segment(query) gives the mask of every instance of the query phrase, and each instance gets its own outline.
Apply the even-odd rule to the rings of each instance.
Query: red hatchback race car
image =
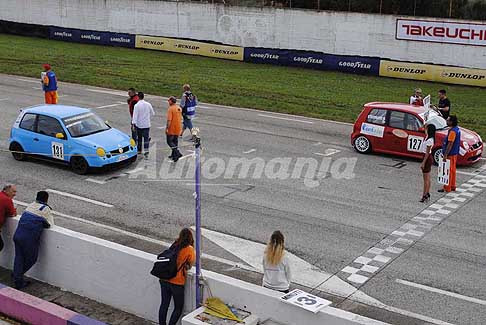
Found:
[[[408,104],[394,103],[373,102],[365,105],[356,122],[351,137],[351,142],[354,148],[360,153],[376,152],[418,158],[423,158],[422,146],[425,138],[424,127],[425,122],[436,126],[436,136],[433,151],[434,163],[438,163],[442,155],[442,144],[447,135],[448,129],[446,122],[436,111]],[[461,127],[461,145],[457,165],[470,165],[480,160],[483,149],[482,139],[477,133]]]

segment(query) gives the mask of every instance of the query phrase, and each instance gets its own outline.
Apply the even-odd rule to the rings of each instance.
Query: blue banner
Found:
[[[80,42],[83,43],[102,45],[108,45],[109,33],[105,32],[91,31],[85,30],[81,30],[79,31],[80,35]]]
[[[50,27],[49,30],[49,38],[51,39],[64,41],[75,42],[80,42],[80,31],[76,29],[65,28],[55,27]]]
[[[244,62],[259,63],[270,64],[283,65],[287,65],[287,61],[288,51],[276,49],[254,48],[244,48]]]
[[[109,33],[108,38],[108,45],[115,46],[124,47],[135,48],[135,35],[120,33]]]
[[[370,75],[378,76],[379,74],[380,62],[379,58],[368,57],[348,56],[327,55],[327,61],[330,68],[332,70],[340,71],[348,73]]]

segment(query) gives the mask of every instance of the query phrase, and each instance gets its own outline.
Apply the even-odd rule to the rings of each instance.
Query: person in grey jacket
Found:
[[[291,280],[291,272],[288,258],[285,251],[283,234],[279,231],[275,231],[272,235],[269,242],[266,247],[263,259],[263,267],[264,271],[263,282],[264,287],[286,293],[289,292]]]

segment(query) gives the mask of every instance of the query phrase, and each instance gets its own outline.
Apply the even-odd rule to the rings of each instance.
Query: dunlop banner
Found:
[[[225,59],[243,61],[244,51],[243,47],[230,46],[207,43],[194,41],[174,39],[170,38],[149,36],[140,35],[136,35],[136,48],[141,48],[164,51],[180,53]]]
[[[419,80],[433,81],[435,73],[436,66],[425,64],[404,62],[381,60],[380,63],[379,76],[408,79]]]
[[[447,83],[467,85],[473,86],[486,87],[486,70],[476,69],[472,69],[456,67],[440,66],[436,66],[435,69],[434,81],[442,82]]]

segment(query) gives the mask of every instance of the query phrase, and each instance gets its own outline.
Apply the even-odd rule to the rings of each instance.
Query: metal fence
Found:
[[[288,8],[294,8],[352,12],[402,15],[432,17],[454,18],[463,19],[486,20],[486,0],[204,0],[200,2],[211,3],[218,3],[236,6],[261,7]],[[178,0],[181,1],[190,1],[197,2],[197,0]]]

